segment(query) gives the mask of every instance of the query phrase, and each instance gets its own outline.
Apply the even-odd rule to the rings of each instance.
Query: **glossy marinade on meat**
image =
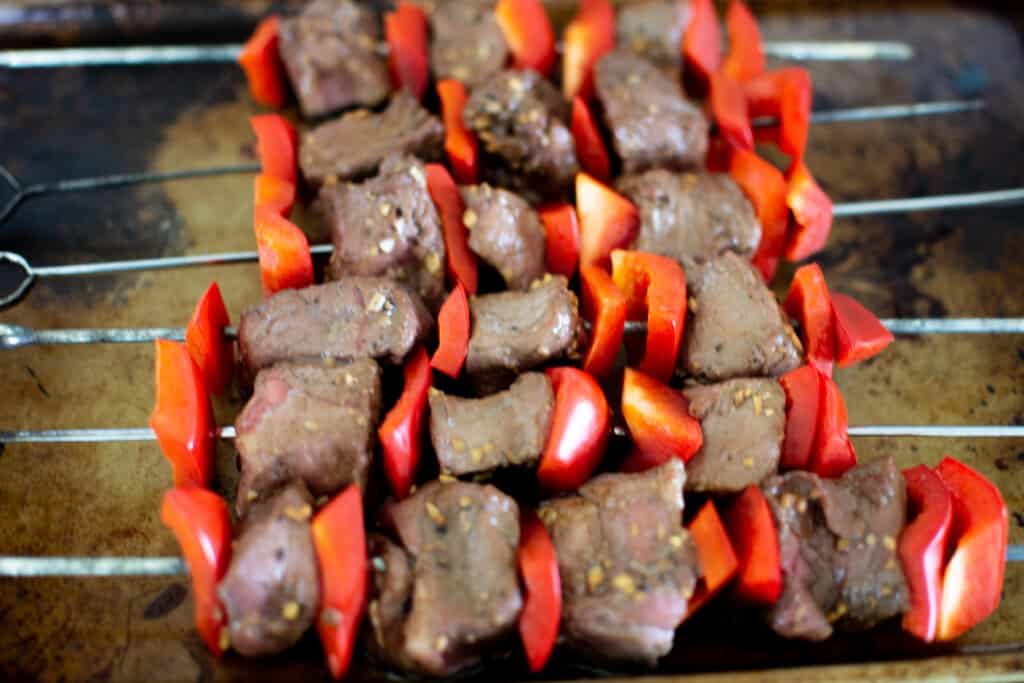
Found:
[[[469,246],[483,261],[496,269],[501,275],[508,289],[525,290],[545,273],[546,238],[544,229],[537,214],[524,198],[510,191],[493,187],[487,184],[463,186],[460,190],[465,208],[463,219],[469,233]]]
[[[469,88],[487,82],[498,74],[504,67],[508,58],[508,51],[503,33],[497,22],[494,9],[495,3],[490,0],[464,0],[433,2],[429,0],[419,0],[417,4],[424,5],[428,11],[431,32],[430,63],[435,80],[454,79],[461,81]]]

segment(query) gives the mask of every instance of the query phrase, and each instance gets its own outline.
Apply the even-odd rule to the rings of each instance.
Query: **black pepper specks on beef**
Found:
[[[378,113],[363,109],[350,112],[337,119],[326,122],[302,134],[299,147],[299,165],[306,180],[314,185],[329,184],[346,180],[355,180],[374,174],[385,158],[394,154],[410,154],[429,161],[440,157],[445,129],[439,119],[431,114],[409,93],[403,90],[394,95],[386,109]]]
[[[489,81],[503,69],[509,56],[503,33],[497,23],[494,0],[457,0],[437,3],[429,13],[432,38],[430,53],[431,67],[436,80],[457,79],[470,88]]]
[[[367,611],[370,630],[365,639],[369,649],[377,658],[390,662],[405,671],[414,667],[405,659],[402,647],[404,640],[404,625],[413,591],[413,558],[401,548],[386,537],[378,534],[369,534],[367,538],[367,551],[370,562],[370,593]]]
[[[615,152],[621,160],[624,173],[637,173],[654,168],[684,170],[703,166],[708,144],[709,124],[700,109],[685,98],[678,83],[661,72],[656,66],[626,50],[620,49],[607,54],[598,63],[595,69],[595,86]]]
[[[508,289],[524,290],[545,273],[546,238],[544,229],[537,214],[523,198],[509,191],[482,184],[461,187],[461,195],[465,206],[464,221],[469,231],[469,247],[484,261],[496,269],[502,276]]]
[[[682,524],[684,469],[680,461],[674,458],[659,467],[637,474],[606,474],[597,477],[582,487],[577,495],[556,499],[542,504],[539,514],[552,536],[559,564],[563,598],[563,634],[570,645],[594,659],[643,661],[652,664],[671,649],[675,630],[684,618],[700,572],[695,545]]]
[[[314,0],[297,16],[280,20],[280,52],[304,117],[314,118],[353,106],[375,106],[387,97],[391,89],[387,63],[376,51],[381,35],[380,21],[375,12],[363,3],[347,0]]]
[[[414,157],[394,155],[383,161],[378,176],[358,184],[342,183],[324,186],[320,191],[318,206],[330,228],[334,249],[328,269],[331,278],[338,279],[348,275],[382,276],[403,283],[416,290],[431,310],[439,308],[445,295],[444,282],[445,246],[438,213],[427,189],[425,165]]]
[[[681,60],[680,45],[691,14],[690,0],[641,0],[623,4],[616,12],[616,44],[629,49],[635,54],[658,65],[671,66],[678,65]]]

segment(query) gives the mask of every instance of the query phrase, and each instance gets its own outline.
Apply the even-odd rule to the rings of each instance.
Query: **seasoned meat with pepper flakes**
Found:
[[[538,215],[523,198],[512,192],[482,184],[462,187],[461,194],[465,207],[464,222],[469,232],[468,244],[471,250],[500,273],[509,289],[525,290],[545,273],[546,235]]]

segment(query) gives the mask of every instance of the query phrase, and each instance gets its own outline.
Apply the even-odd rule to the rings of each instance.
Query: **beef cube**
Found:
[[[302,134],[299,147],[299,165],[306,180],[314,185],[331,184],[339,181],[359,179],[374,174],[384,159],[394,154],[409,154],[428,160],[439,158],[442,150],[444,130],[440,120],[423,108],[417,100],[403,89],[395,94],[386,108],[380,114],[363,109],[350,112],[337,119],[326,122]]]
[[[908,589],[896,551],[898,538],[905,524],[906,495],[904,479],[892,458],[882,458],[854,468],[837,480],[826,480],[805,472],[794,472],[770,478],[762,485],[779,529],[780,556],[783,572],[783,591],[779,601],[769,613],[769,623],[783,637],[822,640],[831,635],[833,628],[866,628],[904,612],[908,607]]]
[[[302,480],[313,496],[332,495],[348,484],[355,484],[365,491],[375,440],[375,431],[381,408],[381,373],[376,361],[364,359],[333,367],[282,363],[263,370],[257,375],[254,394],[236,420],[236,447],[242,464],[236,506],[243,515],[251,502],[293,479]]]
[[[616,188],[636,205],[640,215],[640,230],[632,248],[674,258],[687,268],[730,251],[750,259],[757,249],[761,236],[761,226],[752,205],[734,181],[726,174],[700,172],[683,174],[658,169],[620,178]]]
[[[239,529],[234,543],[230,565],[218,587],[218,593],[227,615],[230,644],[240,654],[253,657],[279,653],[297,642],[313,622],[320,600],[318,569],[310,526],[314,500],[301,482],[293,482],[280,490],[270,498],[255,505]]]
[[[728,252],[704,265],[687,271],[688,287],[690,291],[692,318],[687,324],[682,366],[689,375],[711,381],[719,381],[736,377],[779,376],[801,365],[802,347],[772,293],[750,263],[734,253]]]
[[[503,32],[497,23],[494,0],[457,0],[453,2],[438,2],[429,14],[432,39],[430,50],[430,63],[436,80],[453,79],[461,81],[469,88],[488,82],[501,72],[508,58],[508,51]]]
[[[413,590],[413,558],[401,548],[385,536],[371,533],[367,538],[367,551],[371,566],[370,584],[370,594],[367,612],[370,630],[365,639],[369,650],[379,659],[390,661],[401,669],[413,669],[412,664],[404,658],[402,647],[404,640],[404,623],[408,606]]]
[[[563,608],[562,633],[570,645],[591,657],[612,660],[636,660],[653,664],[671,649],[675,630],[684,618],[700,572],[695,545],[682,524],[684,469],[680,460],[671,459],[659,467],[637,474],[602,474],[583,486],[577,495],[551,500],[542,505],[539,514],[553,538],[562,582]]]
[[[328,268],[329,276],[337,280],[348,275],[380,276],[390,278],[415,290],[431,310],[439,309],[445,295],[444,280],[445,246],[438,213],[426,186],[424,164],[414,157],[392,155],[384,161],[377,176],[357,185],[342,183],[324,186],[320,191],[318,206],[330,228],[334,249]]]
[[[542,196],[557,196],[570,189],[578,169],[573,138],[566,124],[569,114],[568,105],[553,85],[535,72],[509,70],[491,78],[473,90],[463,112],[464,124],[479,137],[484,157],[480,163],[487,180],[520,191],[531,191]]]
[[[404,286],[384,278],[350,276],[336,281],[297,290],[283,290],[243,313],[238,329],[238,341],[242,362],[252,377],[260,369],[285,361],[317,361],[329,364],[363,358],[383,358],[397,364],[432,330],[433,320],[417,294]]]
[[[595,88],[611,138],[613,148],[620,159],[624,173],[637,173],[654,168],[684,170],[703,166],[708,146],[709,124],[701,110],[685,98],[678,83],[660,71],[656,66],[626,50],[616,50],[603,57],[595,67]]]
[[[635,54],[660,66],[677,66],[681,60],[680,47],[685,29],[690,20],[691,10],[689,0],[642,0],[623,4],[618,10],[616,16],[616,44],[628,48]]]
[[[485,262],[499,271],[509,289],[525,290],[545,273],[546,234],[537,214],[523,198],[509,191],[483,184],[461,187],[461,195],[466,208],[464,219],[469,232],[469,247]]]
[[[313,118],[353,106],[374,106],[383,101],[391,91],[387,62],[376,50],[382,33],[379,18],[373,10],[362,3],[351,0],[314,0],[297,16],[280,20],[280,53],[304,117]]]
[[[547,441],[554,407],[554,395],[550,380],[542,373],[529,372],[523,374],[505,391],[478,399],[470,399],[447,395],[438,390],[432,390],[429,397],[430,409],[430,437],[442,470],[457,475],[484,472],[511,465],[533,465],[538,461]]]
[[[785,426],[785,395],[777,381],[769,379],[736,379],[712,385],[689,387],[682,392],[690,403],[690,414],[701,423],[703,446],[687,464],[687,490],[721,494],[738,492],[752,484],[757,484],[777,472]]]

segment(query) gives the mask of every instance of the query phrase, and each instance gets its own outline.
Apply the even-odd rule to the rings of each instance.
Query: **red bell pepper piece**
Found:
[[[820,402],[823,389],[821,373],[812,365],[804,365],[783,375],[779,380],[786,395],[786,426],[780,465],[780,469],[789,469],[809,470],[817,432]]]
[[[899,539],[898,552],[910,594],[910,609],[903,615],[903,629],[927,643],[936,639],[940,615],[943,573],[947,541],[952,522],[952,497],[947,487],[936,473],[923,464],[903,471],[907,491],[908,507],[908,522]]]
[[[894,336],[873,313],[851,297],[835,292],[831,297],[836,329],[836,359],[840,367],[846,367],[877,355],[894,341]]]
[[[288,181],[269,174],[263,173],[254,176],[254,206],[271,209],[285,218],[289,217],[294,204],[296,193],[295,185]]]
[[[285,105],[286,89],[283,68],[278,48],[279,44],[279,20],[277,16],[271,15],[262,20],[257,26],[254,33],[245,44],[238,58],[238,62],[245,72],[251,95],[255,101],[270,108],[278,109]]]
[[[730,175],[754,206],[762,229],[761,240],[752,261],[767,282],[772,280],[779,261],[785,248],[789,217],[789,209],[786,202],[787,184],[783,174],[775,167],[751,151],[735,150],[731,157],[729,168]]]
[[[297,177],[297,150],[298,140],[296,131],[288,120],[278,114],[265,114],[251,117],[250,122],[257,139],[257,150],[263,173],[280,178],[295,185]]]
[[[475,294],[478,286],[478,266],[476,255],[470,249],[468,243],[468,231],[463,221],[464,205],[457,187],[448,170],[438,164],[426,164],[426,174],[428,190],[441,218],[447,257],[446,263],[449,279],[454,283],[461,284],[469,295]]]
[[[587,104],[580,96],[573,98],[571,129],[578,158],[582,169],[598,180],[607,183],[611,177],[610,162],[606,148],[594,118]]]
[[[438,314],[438,324],[439,344],[431,360],[431,366],[454,379],[458,377],[466,357],[470,334],[470,310],[465,288],[459,282],[444,302]]]
[[[831,378],[819,373],[822,384],[822,392],[819,401],[819,414],[814,446],[811,462],[811,470],[820,476],[826,478],[837,478],[857,464],[856,454],[848,435],[848,417],[846,407],[839,388]]]
[[[778,537],[773,515],[766,499],[758,486],[750,485],[740,494],[725,511],[724,520],[738,563],[738,570],[732,593],[739,600],[748,604],[765,607],[775,604],[781,592],[782,578]]]
[[[387,415],[378,430],[378,437],[381,444],[384,467],[393,495],[400,500],[409,494],[420,459],[423,418],[427,403],[428,391],[432,382],[430,363],[425,350],[420,345],[407,359],[404,368],[404,387],[400,398]]]
[[[384,18],[385,37],[389,48],[389,70],[392,84],[396,89],[405,88],[418,99],[422,99],[428,83],[429,75],[428,32],[426,13],[419,7],[409,2],[399,1],[395,10],[386,14]]]
[[[468,98],[466,89],[462,82],[454,79],[447,79],[439,82],[437,88],[442,110],[442,118],[445,130],[445,151],[455,176],[461,184],[473,184],[477,182],[478,172],[478,147],[476,137],[464,124],[462,114]]]
[[[363,500],[359,487],[352,484],[317,513],[310,525],[319,569],[321,600],[319,616],[316,621],[318,633],[325,652],[329,669],[336,679],[343,677],[347,670],[363,616],[369,589],[368,566],[363,518]]]
[[[560,625],[562,600],[560,577],[554,546],[545,526],[531,509],[523,509],[520,520],[520,538],[517,556],[519,571],[525,588],[523,606],[519,619],[519,631],[531,673],[536,673],[544,668],[554,648]]]
[[[497,21],[513,59],[513,69],[532,69],[545,77],[549,76],[555,62],[555,35],[547,12],[541,0],[499,0],[495,10]]]
[[[576,198],[581,240],[580,265],[598,265],[604,267],[609,266],[612,249],[627,248],[633,240],[639,228],[639,215],[637,209],[629,200],[582,171],[576,178]]]
[[[234,343],[225,336],[224,329],[231,324],[219,287],[216,282],[212,282],[200,299],[186,328],[185,342],[191,356],[199,368],[203,377],[205,386],[212,394],[221,395],[231,383],[234,369]]]
[[[641,371],[662,382],[669,382],[675,370],[676,361],[684,330],[687,308],[686,281],[684,271],[678,262],[668,257],[637,251],[614,250],[612,254],[613,280],[626,297],[629,319],[642,319],[646,314],[647,326],[646,347],[640,367]]]
[[[812,263],[801,267],[795,272],[789,291],[784,301],[784,308],[787,314],[799,322],[807,360],[827,376],[831,377],[836,347],[834,322],[831,297],[823,274],[818,264]]]
[[[743,91],[740,85],[719,70],[711,75],[709,86],[711,112],[721,135],[733,148],[743,150],[752,150],[754,141],[752,128]]]
[[[191,576],[193,590],[195,619],[197,630],[209,650],[219,657],[226,648],[226,612],[221,605],[217,595],[217,587],[230,563],[232,545],[230,516],[224,498],[208,489],[191,487],[170,489],[163,496],[160,513],[161,521],[175,534]]]
[[[763,73],[759,77],[743,82],[751,117],[766,116],[778,117],[779,123],[777,141],[780,149],[796,163],[802,162],[808,139],[812,98],[812,84],[809,72],[805,68],[792,67]]]
[[[570,279],[575,272],[579,260],[580,244],[580,233],[575,209],[571,204],[559,203],[541,207],[539,215],[546,234],[546,267],[549,272],[563,275]]]
[[[760,75],[765,69],[765,58],[760,31],[757,23],[746,4],[741,0],[732,0],[726,13],[726,26],[729,39],[729,50],[723,65],[725,75],[738,82],[747,81]]]
[[[591,323],[590,345],[583,360],[583,370],[600,379],[607,379],[613,370],[622,341],[627,309],[627,302],[625,296],[606,272],[595,266],[583,265],[580,270],[583,314],[585,319]]]
[[[694,0],[691,4],[691,18],[682,39],[682,52],[684,60],[684,77],[687,89],[693,96],[700,97],[708,92],[712,74],[718,71],[721,64],[721,48],[718,21],[712,0]]]
[[[833,218],[833,205],[830,199],[818,185],[806,167],[801,163],[790,169],[788,174],[787,204],[792,212],[794,222],[794,226],[790,233],[784,256],[791,261],[800,261],[820,252],[826,245],[831,230]]]
[[[688,529],[694,540],[703,576],[688,604],[687,619],[710,601],[735,577],[739,569],[739,561],[733,548],[728,534],[718,514],[713,502],[708,500],[689,524]]]
[[[603,458],[607,441],[610,413],[605,395],[593,377],[581,370],[570,367],[559,367],[545,370],[555,393],[555,403],[550,430],[537,473],[538,478],[543,487],[550,491],[574,491],[586,481]]]
[[[1004,578],[1008,535],[1008,515],[1007,508],[999,489],[978,472],[948,456],[934,470],[950,491],[953,504],[953,520],[950,541],[954,549],[945,570],[943,578],[940,617],[937,634],[938,640],[947,641],[956,638],[991,615],[999,605]]]
[[[690,415],[688,402],[680,392],[638,371],[628,368],[624,372],[622,394],[622,413],[634,442],[645,459],[647,467],[657,466],[672,457],[677,457],[685,463],[696,454],[702,444],[701,423]]]
[[[593,68],[602,56],[614,48],[615,36],[615,17],[614,10],[609,0],[581,0],[578,13],[565,29],[564,40],[562,83],[563,93],[567,99],[579,96],[588,101],[593,94]]]
[[[254,214],[254,228],[258,249],[262,284],[266,297],[284,289],[299,289],[313,284],[314,278],[311,254],[307,238],[299,228],[272,210],[264,207],[256,207]]]
[[[155,433],[162,452],[172,466],[176,487],[208,487],[212,477],[214,450],[212,409],[200,369],[184,344],[162,339],[155,341],[156,401],[149,423]]]

